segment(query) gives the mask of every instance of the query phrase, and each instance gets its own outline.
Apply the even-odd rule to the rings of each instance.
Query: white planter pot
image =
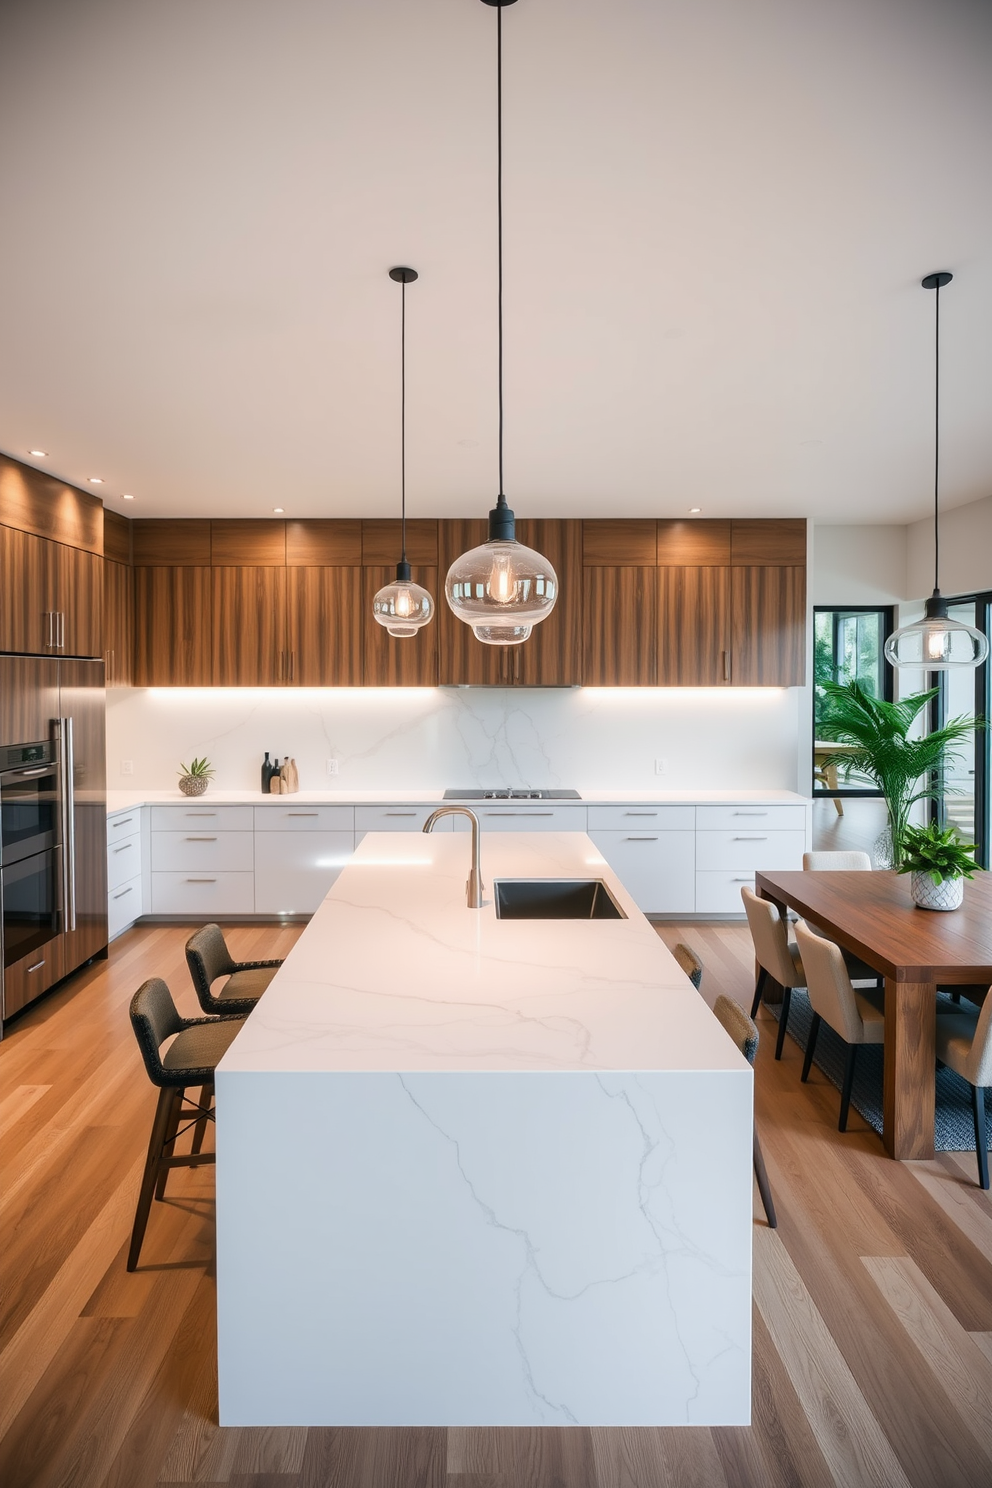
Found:
[[[912,872],[911,877],[911,895],[916,906],[925,909],[941,911],[949,911],[960,907],[963,902],[964,892],[964,877],[943,880],[939,885],[934,883],[928,872]]]

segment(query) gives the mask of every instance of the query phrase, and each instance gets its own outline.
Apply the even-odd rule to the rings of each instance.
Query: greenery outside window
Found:
[[[814,607],[814,685],[813,690],[814,730],[813,793],[815,797],[878,797],[880,793],[871,781],[853,774],[846,777],[834,767],[825,767],[822,762],[823,724],[829,720],[832,703],[822,687],[824,680],[842,684],[856,679],[875,696],[892,700],[892,669],[884,659],[884,643],[895,626],[892,607]]]
[[[990,790],[992,735],[988,729],[976,732],[959,746],[960,758],[952,763],[948,781],[955,789],[936,803],[937,820],[956,827],[964,839],[977,844],[976,858],[981,866],[988,868],[992,862],[992,834]],[[950,718],[971,713],[986,719],[992,715],[990,667],[987,661],[975,670],[961,668],[933,674],[927,684],[940,687],[933,713],[933,726],[940,727]],[[989,637],[992,630],[992,591],[952,600],[948,612],[952,618],[976,627]]]

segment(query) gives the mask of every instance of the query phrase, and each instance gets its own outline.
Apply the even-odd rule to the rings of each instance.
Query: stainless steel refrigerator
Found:
[[[4,1021],[94,956],[105,953],[107,940],[105,708],[103,661],[4,656],[0,658],[0,938],[2,973],[2,1013]]]

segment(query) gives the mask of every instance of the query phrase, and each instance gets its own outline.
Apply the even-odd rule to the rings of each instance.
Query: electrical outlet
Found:
[[[658,775],[665,775],[668,771],[668,761],[667,757],[655,757],[655,773]]]
[[[134,771],[133,760],[122,760],[120,764],[120,771],[122,775],[133,775]]]
[[[328,758],[326,761],[326,772],[328,775],[335,776],[339,774],[339,762],[337,758]]]

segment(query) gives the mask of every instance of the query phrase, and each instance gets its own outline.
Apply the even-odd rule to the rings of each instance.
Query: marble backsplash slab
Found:
[[[477,786],[673,789],[796,789],[806,691],[798,689],[174,689],[112,689],[107,696],[108,788],[163,789],[174,785],[180,761],[205,754],[214,766],[216,786],[231,790],[257,790],[262,754],[295,757],[304,790],[396,789]],[[326,770],[330,759],[337,760],[336,776]],[[655,772],[656,759],[665,760],[664,773]]]

